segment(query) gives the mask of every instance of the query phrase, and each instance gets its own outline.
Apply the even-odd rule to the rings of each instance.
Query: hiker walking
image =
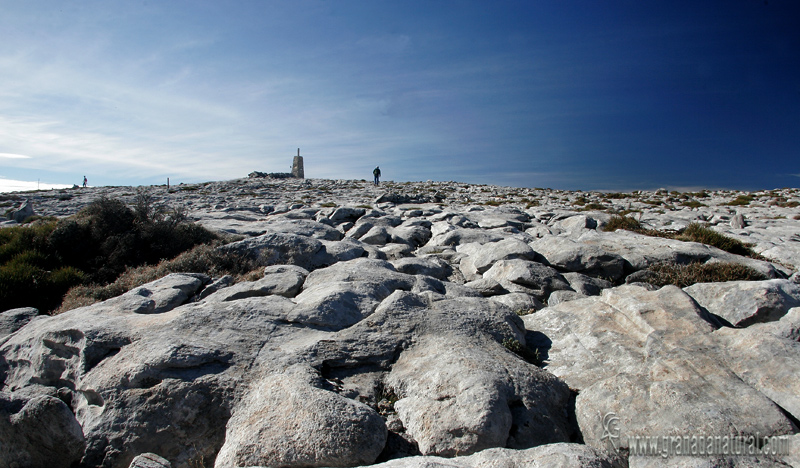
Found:
[[[373,171],[374,179],[374,185],[379,185],[379,179],[381,175],[381,172],[379,167],[377,165],[376,167]]]
[[[84,176],[83,181],[83,187],[86,188],[87,186],[88,180],[86,176]]]

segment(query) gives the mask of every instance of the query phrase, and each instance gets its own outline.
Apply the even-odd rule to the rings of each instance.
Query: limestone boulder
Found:
[[[491,300],[502,304],[508,307],[513,311],[522,313],[530,311],[537,311],[546,308],[544,304],[533,295],[522,293],[509,293],[491,297]]]
[[[366,213],[366,209],[362,208],[345,206],[341,206],[336,208],[328,217],[334,224],[340,224],[346,222],[355,222]]]
[[[296,296],[300,291],[306,276],[309,273],[302,268],[296,267],[295,268],[277,269],[272,269],[261,279],[254,281],[241,282],[231,286],[222,289],[206,298],[207,301],[226,302],[252,297],[275,295],[292,298]]]
[[[0,465],[11,467],[15,466],[38,467],[60,467],[67,468],[80,461],[85,449],[86,443],[82,429],[68,405],[59,399],[48,395],[42,395],[30,399],[22,398],[9,393],[0,392],[0,441],[3,445],[0,451]]]
[[[136,456],[132,461],[128,468],[173,468],[170,462],[157,454],[149,453],[145,453]]]
[[[618,457],[612,456],[582,444],[566,443],[555,443],[522,450],[515,450],[504,448],[494,448],[481,451],[471,455],[448,458],[433,456],[418,456],[398,459],[374,465],[373,468],[520,468],[525,467],[536,468],[543,467],[608,468],[620,466]]]
[[[786,329],[797,329],[800,308],[795,308],[793,314],[777,322],[755,324],[745,329],[721,328],[714,333],[719,343],[719,351],[726,366],[745,382],[765,395],[795,418],[800,420],[800,383],[797,378],[800,367],[800,342],[792,338],[793,332],[787,336]]]
[[[309,219],[287,219],[282,216],[271,218],[269,222],[263,225],[264,230],[264,234],[272,233],[297,235],[322,240],[337,241],[342,239],[343,234],[334,227],[327,224]]]
[[[22,202],[16,210],[12,210],[8,215],[8,219],[16,222],[21,223],[30,217],[35,215],[35,212],[33,208],[33,204],[30,200],[26,200]]]
[[[778,278],[783,275],[775,266],[767,262],[732,254],[704,244],[647,236],[622,230],[611,232],[603,232],[592,230],[575,237],[553,236],[539,239],[531,243],[531,247],[552,265],[566,270],[583,273],[590,276],[610,278],[616,280],[631,272],[646,269],[648,265],[662,262],[684,264],[695,262],[705,263],[710,261],[742,264],[752,268],[770,278]]]
[[[603,289],[607,289],[613,287],[613,283],[606,280],[585,275],[580,273],[571,272],[567,272],[562,274],[573,290],[587,296],[592,296],[599,295]]]
[[[708,311],[723,318],[734,326],[745,327],[755,323],[779,320],[791,308],[800,306],[800,285],[784,279],[776,279],[764,281],[734,281],[719,283],[699,283],[683,288],[686,292]]]
[[[267,376],[253,383],[245,400],[237,408],[227,425],[225,441],[216,459],[215,468],[233,468],[243,466],[298,466],[309,467],[354,466],[373,463],[383,449],[387,438],[387,430],[383,419],[372,408],[322,388],[326,384],[316,371],[305,366],[292,366],[281,372]]]
[[[19,308],[17,309],[13,309],[0,313],[0,339],[16,331],[24,326],[39,315],[38,310],[34,308]]]
[[[525,260],[518,259],[514,260],[499,260],[488,270],[483,274],[483,278],[493,280],[499,283],[507,290],[513,292],[521,292],[533,295],[540,300],[546,300],[553,291],[560,290],[571,290],[569,284],[559,272],[552,268],[536,262]]]
[[[327,252],[320,240],[296,234],[270,233],[255,237],[246,239],[220,247],[221,252],[241,255],[256,260],[258,264],[265,266],[271,265],[288,264],[295,265],[310,270],[335,263],[336,259]]]
[[[441,228],[434,230],[435,225],[431,231],[440,233],[434,234],[426,245],[431,246],[455,246],[461,244],[475,242],[481,244],[498,241],[508,236],[493,231],[489,231],[481,229],[471,228],[447,228],[442,232]]]
[[[395,260],[390,262],[398,272],[414,275],[424,275],[433,277],[442,280],[448,279],[453,274],[453,269],[449,263],[435,256],[427,256],[423,257],[408,257]]]
[[[529,245],[517,239],[511,238],[484,244],[475,244],[459,245],[457,251],[467,254],[460,262],[460,268],[465,277],[475,279],[486,272],[495,263],[500,260],[520,259],[525,260],[534,260],[536,255]]]
[[[525,362],[498,343],[490,348],[469,346],[467,341],[456,337],[438,336],[422,340],[401,355],[389,375],[387,382],[402,398],[393,405],[407,432],[417,443],[422,454],[449,456],[472,453],[486,448],[507,446],[521,448],[569,440],[572,431],[562,411],[570,398],[567,387],[552,376]]]
[[[552,292],[548,298],[548,306],[552,307],[560,303],[583,298],[587,297],[585,295],[574,291],[562,290]]]
[[[626,261],[624,257],[600,246],[570,238],[552,236],[539,239],[531,243],[531,247],[551,266],[571,272],[581,273],[588,276],[607,278],[617,280],[624,276],[626,268]]]
[[[724,434],[732,428],[747,434],[777,435],[793,432],[792,424],[775,404],[728,369],[714,352],[717,345],[713,335],[719,324],[684,292],[671,285],[652,292],[634,285],[603,290],[600,296],[565,302],[524,317],[529,345],[539,349],[544,358],[547,369],[579,392],[576,401],[576,417],[586,443],[599,448],[609,448],[603,436],[603,416],[614,413],[622,433],[628,436],[654,434],[672,435],[694,433]],[[627,439],[620,438],[620,447],[626,447]]]

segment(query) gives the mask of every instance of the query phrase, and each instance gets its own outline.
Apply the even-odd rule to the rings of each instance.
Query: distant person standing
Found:
[[[379,181],[381,174],[380,168],[377,165],[376,167],[373,171],[374,179],[374,185],[379,185]]]
[[[88,180],[86,176],[84,176],[83,181],[83,187],[86,188],[87,186]]]

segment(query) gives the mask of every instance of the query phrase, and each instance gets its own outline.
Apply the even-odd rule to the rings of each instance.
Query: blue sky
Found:
[[[91,185],[132,185],[207,181],[245,177],[250,171],[287,172],[299,146],[308,178],[370,179],[373,166],[380,165],[385,179],[399,181],[444,180],[516,186],[592,190],[727,188],[747,190],[800,186],[800,3],[795,0],[715,0],[336,1],[295,0],[291,1],[76,1],[0,0],[0,178],[72,185],[87,176]]]

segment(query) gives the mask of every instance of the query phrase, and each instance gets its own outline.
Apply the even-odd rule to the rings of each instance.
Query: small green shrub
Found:
[[[611,218],[602,229],[603,231],[612,232],[621,229],[636,232],[642,232],[644,230],[639,221],[633,218],[627,216],[613,215]]]
[[[72,217],[56,221],[52,219],[38,219],[29,224],[0,230],[0,304],[5,308],[32,306],[46,313],[58,307],[64,294],[75,286],[90,283],[104,285],[114,282],[127,269],[147,264],[157,264],[163,259],[169,259],[197,245],[214,241],[218,237],[200,226],[185,222],[185,211],[163,206],[155,206],[147,193],[139,192],[133,210],[120,201],[104,198],[96,200]]]
[[[597,203],[589,203],[585,205],[584,205],[581,211],[587,211],[594,210],[601,211],[607,209],[608,207],[604,205]]]
[[[739,195],[733,200],[727,203],[725,203],[725,205],[732,206],[744,206],[748,205],[753,201],[753,197],[748,195]]]
[[[734,254],[756,258],[763,258],[751,249],[750,245],[745,244],[735,239],[728,237],[698,223],[692,223],[677,235],[676,239],[684,241],[698,242],[715,247]]]
[[[693,208],[697,208],[701,207],[706,206],[708,206],[704,204],[695,200],[688,200],[690,201],[685,201],[681,203],[681,205],[686,207]]]
[[[697,262],[686,264],[662,263],[654,264],[647,268],[654,274],[642,280],[657,286],[673,285],[683,288],[696,283],[722,282],[747,280],[756,281],[767,279],[764,275],[753,269],[744,265],[732,263],[702,263]]]

